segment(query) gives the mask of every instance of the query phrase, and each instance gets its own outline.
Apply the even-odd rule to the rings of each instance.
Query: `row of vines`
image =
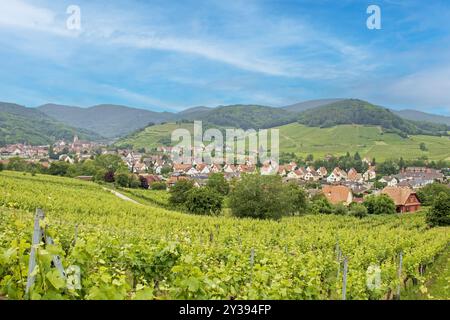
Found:
[[[3,171],[0,175],[0,294],[10,299],[299,299],[339,299],[342,288],[342,266],[336,247],[348,259],[347,299],[387,299],[404,279],[422,280],[421,268],[432,263],[436,256],[446,248],[449,242],[449,228],[426,228],[423,214],[368,217],[364,219],[342,216],[309,215],[285,218],[280,221],[264,221],[223,217],[192,216],[149,205],[137,205],[120,199],[95,184],[69,179],[38,175],[33,176]],[[40,244],[37,249],[37,267],[33,271],[36,281],[29,294],[25,293],[35,208],[42,208],[46,215],[41,225],[54,240],[54,245]],[[76,265],[80,271],[81,287],[69,286],[52,265],[52,255],[59,255],[65,268]],[[367,269],[375,264],[381,271],[381,284],[375,288],[367,287]],[[398,278],[398,256],[403,252],[403,273]]]

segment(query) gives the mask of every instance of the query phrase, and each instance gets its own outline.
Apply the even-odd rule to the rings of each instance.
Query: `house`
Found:
[[[199,173],[200,174],[204,175],[208,175],[212,172],[211,171],[210,167],[206,164],[202,163],[203,164],[198,164],[196,167],[196,168]]]
[[[282,176],[286,176],[288,171],[286,170],[286,166],[282,165],[280,165],[278,169],[278,175]]]
[[[391,176],[383,176],[379,181],[379,182],[384,183],[388,186],[391,187],[396,187],[399,182],[395,177]]]
[[[186,175],[190,176],[194,176],[199,174],[199,171],[194,167],[190,167],[192,168],[188,168],[190,169],[186,171]]]
[[[192,167],[192,165],[188,164],[174,164],[173,167],[173,171],[177,173],[185,173],[189,171]]]
[[[322,178],[326,176],[327,176],[328,172],[326,168],[324,167],[319,167],[321,168],[317,169],[317,173],[319,174],[320,178]]]
[[[327,182],[330,183],[340,182],[341,180],[345,179],[347,175],[345,174],[344,176],[345,171],[344,171],[339,168],[337,166],[327,178]]]
[[[306,172],[310,172],[315,171],[315,168],[313,166],[309,166],[306,168]]]
[[[70,164],[74,164],[74,160],[67,155],[62,155],[59,157],[59,161],[61,161],[66,162]]]
[[[277,173],[278,171],[278,166],[271,164],[265,164],[260,168],[261,175],[272,175]]]
[[[288,179],[294,179],[296,180],[303,179],[305,175],[305,173],[302,168],[295,170],[288,173],[287,176]]]
[[[241,173],[246,173],[251,174],[256,172],[256,166],[247,164],[245,165],[239,165],[238,167],[238,171]]]
[[[237,167],[235,165],[227,164],[226,164],[223,169],[224,173],[234,173],[238,172]]]
[[[151,187],[153,183],[157,182],[161,182],[162,180],[159,176],[155,175],[148,174],[150,175],[142,175],[143,178],[145,178],[149,186]]]
[[[394,202],[396,206],[396,211],[400,213],[409,212],[414,212],[420,209],[421,205],[416,193],[411,189],[407,187],[385,187],[381,193],[389,196]]]
[[[304,180],[309,181],[318,181],[320,178],[319,174],[314,170],[311,170],[305,174],[303,178]]]
[[[374,167],[369,167],[367,171],[363,174],[363,177],[364,181],[368,181],[372,180],[376,178],[376,172]]]
[[[222,171],[222,168],[220,164],[212,164],[210,167],[210,172],[213,173],[218,173]]]
[[[344,205],[348,205],[352,203],[353,201],[353,197],[351,189],[345,186],[341,185],[333,186],[335,185],[325,185],[322,189],[323,193],[330,203],[334,204],[343,203]]]

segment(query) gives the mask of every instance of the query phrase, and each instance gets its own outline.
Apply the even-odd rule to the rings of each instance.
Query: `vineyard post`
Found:
[[[62,278],[66,280],[66,276],[65,271],[60,258],[58,255],[53,255],[52,259],[53,263],[53,264],[59,272]],[[53,239],[49,236],[48,235],[45,239],[46,246],[47,245],[53,245],[54,243]]]
[[[399,283],[397,287],[397,299],[401,300],[400,299],[401,281],[402,275],[402,270],[403,256],[403,252],[401,251],[399,255],[399,262],[398,273]]]
[[[43,211],[40,209],[36,209],[35,217],[34,222],[34,227],[32,241],[31,249],[30,253],[29,266],[27,282],[25,294],[28,295],[30,289],[33,285],[35,281],[35,275],[32,274],[36,266],[36,255],[37,247],[41,240],[43,235],[43,231],[40,225],[40,220],[44,219],[45,216]]]
[[[344,259],[343,280],[342,293],[342,300],[346,300],[346,294],[347,280],[348,264],[348,260],[346,256]]]

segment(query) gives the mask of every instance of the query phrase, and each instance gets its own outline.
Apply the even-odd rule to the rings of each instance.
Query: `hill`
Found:
[[[450,126],[450,117],[432,114],[419,111],[406,109],[407,110],[402,110],[398,111],[396,110],[392,110],[392,112],[405,119],[416,121],[424,121],[432,123],[443,124]]]
[[[52,143],[56,140],[61,139],[72,140],[75,133],[82,139],[87,140],[98,140],[102,138],[101,136],[88,130],[72,127],[55,120],[38,110],[33,108],[29,108],[19,105],[10,103],[0,102],[0,145],[18,143],[25,143],[33,145],[40,145]]]
[[[174,117],[173,113],[163,112],[156,112],[123,106],[106,104],[85,108],[76,107],[52,104],[48,104],[38,107],[38,109],[54,119],[65,123],[71,126],[82,128],[92,131],[107,138],[113,138],[123,136],[148,125],[150,123],[160,123],[168,120]]]
[[[282,109],[293,112],[295,112],[299,113],[307,110],[316,108],[321,106],[326,105],[340,101],[345,100],[343,99],[319,99],[315,100],[310,100],[283,107]]]
[[[394,133],[386,133],[380,126],[346,125],[340,125],[328,128],[310,127],[297,123],[294,123],[279,127],[280,131],[280,148],[281,152],[292,152],[304,157],[309,154],[313,154],[315,158],[322,158],[328,154],[337,155],[344,155],[347,151],[353,153],[357,151],[364,157],[375,158],[381,161],[386,159],[403,157],[405,159],[416,159],[425,156],[432,160],[450,160],[450,137],[442,137],[419,135],[413,135],[403,138]],[[427,151],[422,151],[420,147],[421,142],[426,145]]]
[[[298,120],[299,123],[309,126],[325,128],[346,124],[354,124],[378,126],[382,127],[387,132],[397,133],[402,136],[422,134],[429,135],[447,135],[448,127],[445,125],[440,125],[423,122],[415,122],[401,118],[388,109],[383,108],[358,99],[349,99],[336,102],[305,111],[300,114]]]
[[[201,114],[197,120],[201,120],[220,126],[247,129],[253,129],[268,128],[294,122],[296,118],[296,114],[279,108],[255,105],[232,105],[230,106],[223,106],[215,108],[208,112],[202,115]]]

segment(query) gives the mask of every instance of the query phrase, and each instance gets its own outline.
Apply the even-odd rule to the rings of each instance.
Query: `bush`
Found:
[[[171,205],[176,206],[184,205],[184,202],[185,204],[187,198],[187,194],[194,186],[193,182],[190,180],[181,180],[177,182],[176,182],[174,186],[170,189],[170,193],[169,202]]]
[[[227,181],[222,173],[214,173],[209,176],[206,186],[211,189],[214,190],[220,194],[224,196],[228,194],[230,189],[230,187]]]
[[[367,209],[364,205],[360,204],[352,204],[350,207],[349,214],[352,216],[360,218],[366,217],[368,213]]]
[[[129,175],[125,173],[120,173],[115,176],[115,183],[119,186],[124,188],[129,186],[130,178],[129,180]]]
[[[223,196],[216,191],[207,187],[201,188],[193,188],[187,192],[186,200],[184,204],[188,212],[196,214],[207,215],[216,215],[220,213],[222,209]]]
[[[3,163],[0,163],[0,171],[3,171],[4,170],[4,166]]]
[[[104,174],[103,180],[108,183],[111,183],[115,181],[115,175],[113,171],[106,171]]]
[[[286,205],[289,201],[282,183],[281,177],[277,176],[264,176],[254,174],[250,175],[244,175],[240,181],[237,181],[229,196],[230,208],[233,215],[239,217],[249,217],[261,219],[280,219],[282,216],[290,213],[290,208]]]
[[[135,189],[140,188],[141,184],[141,182],[139,178],[136,175],[132,174],[134,175],[129,176],[129,184],[128,186]]]
[[[377,215],[382,214],[392,214],[396,212],[396,207],[394,201],[388,196],[384,194],[380,194],[382,195],[376,196],[372,195],[372,196],[367,197],[364,202],[364,205],[367,209],[368,214],[373,214]]]
[[[450,226],[450,195],[444,192],[440,192],[436,197],[433,203],[432,207],[427,213],[426,217],[426,221],[429,225],[433,227],[438,226]]]
[[[155,182],[151,184],[150,188],[153,190],[166,190],[167,188],[167,187],[166,183],[162,182]]]
[[[142,176],[139,176],[140,186],[140,188],[147,189],[149,189],[149,184],[146,178]]]
[[[307,196],[305,190],[295,183],[289,183],[285,185],[286,194],[288,201],[286,205],[290,206],[289,213],[306,213],[308,206],[308,201]]]
[[[343,204],[340,203],[334,206],[334,208],[333,213],[337,215],[347,215],[348,213],[348,208]]]
[[[450,195],[450,188],[446,185],[438,183],[432,183],[418,190],[417,195],[422,204],[426,206],[431,206],[434,202],[438,195],[442,192],[446,193],[446,194]]]
[[[311,212],[315,214],[332,214],[333,212],[333,207],[332,205],[323,194],[322,196],[318,196],[314,197],[312,203],[311,208]]]

